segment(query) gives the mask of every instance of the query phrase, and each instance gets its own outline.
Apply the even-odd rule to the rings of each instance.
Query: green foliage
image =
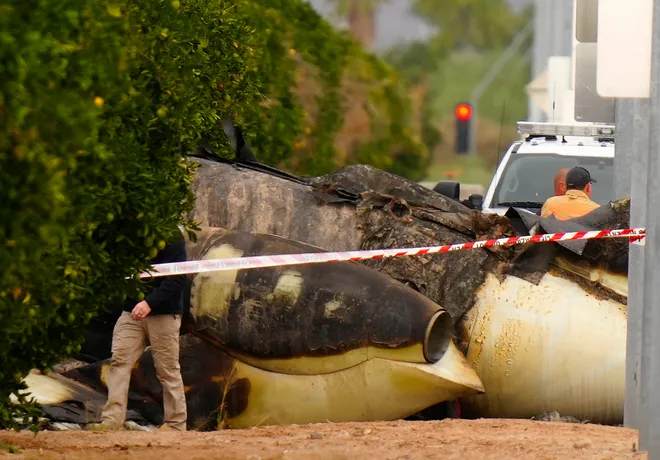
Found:
[[[362,64],[362,68],[352,70],[359,73],[366,82],[370,82],[368,109],[371,119],[373,133],[367,141],[359,145],[351,158],[350,163],[366,163],[402,176],[416,180],[421,178],[428,164],[429,159],[425,149],[412,128],[410,122],[412,115],[410,105],[404,95],[405,87],[390,67],[372,56],[363,55],[358,62]],[[388,150],[393,152],[389,155],[382,155]]]
[[[413,10],[423,19],[436,27],[436,34],[424,42],[414,42],[388,51],[387,58],[411,83],[417,83],[426,75],[447,64],[443,62],[454,52],[468,49],[478,52],[499,49],[508,44],[516,33],[529,21],[531,11],[514,12],[505,0],[444,0],[440,9],[436,0],[414,0]]]
[[[459,155],[451,154],[430,166],[427,172],[426,180],[434,184],[439,180],[453,180],[458,181],[462,184],[479,184],[486,187],[490,184],[495,168],[483,155]]]
[[[5,451],[8,453],[12,454],[16,454],[21,452],[20,448],[14,445],[0,440],[0,451]]]
[[[414,7],[416,12],[438,28],[436,40],[440,42],[445,49],[451,50],[469,47],[477,49],[489,49],[496,48],[506,45],[526,21],[523,15],[516,14],[511,9],[506,0],[444,0],[440,9],[437,0],[415,0]]]
[[[453,117],[453,107],[459,101],[469,99],[471,93],[480,80],[500,54],[500,49],[478,54],[473,52],[455,52],[446,60],[444,65],[431,75],[431,85],[437,89],[432,100],[432,110],[438,119]],[[529,60],[524,56],[516,56],[506,67],[504,71],[496,78],[489,90],[485,92],[480,101],[479,108],[479,116],[488,118],[498,123],[515,124],[515,122],[524,118],[527,112],[527,98],[525,92],[525,86],[529,80]]]
[[[438,67],[444,58],[448,55],[448,51],[439,45],[437,41],[432,40],[427,42],[413,42],[409,44],[395,47],[386,54],[386,60],[394,66],[406,79],[410,84],[418,84],[432,71]]]
[[[371,14],[377,9],[379,5],[383,3],[383,0],[331,0],[330,2],[333,4],[338,14],[343,15],[347,15],[353,7],[361,12]]]
[[[442,2],[442,8],[438,8],[438,2],[434,0],[416,0],[413,4],[415,13],[436,27],[436,34],[425,42],[414,43],[391,50],[386,57],[405,78],[410,85],[424,86],[428,91],[419,108],[422,140],[430,151],[447,150],[450,131],[445,128],[443,137],[439,129],[449,119],[453,117],[453,108],[457,102],[470,99],[473,90],[515,35],[530,20],[531,10],[513,11],[506,0],[447,0]],[[490,119],[492,124],[512,124],[525,117],[527,110],[524,90],[529,78],[529,67],[525,56],[519,56],[512,61],[479,101],[479,120]],[[494,158],[497,154],[493,140],[493,152],[487,152]],[[479,132],[484,134],[483,124]]]
[[[342,124],[343,110],[341,103],[341,84],[347,56],[352,52],[353,43],[339,35],[305,2],[298,0],[263,0],[258,2],[250,2],[251,18],[258,52],[256,73],[261,82],[260,89],[265,98],[261,103],[252,105],[240,104],[242,111],[235,116],[239,123],[244,126],[260,160],[291,169],[295,172],[306,174],[324,173],[334,168],[335,136]],[[297,91],[301,85],[308,82],[301,81],[301,73],[307,69],[313,69],[313,80],[319,87],[318,96],[307,104],[303,104]],[[304,150],[296,152],[296,158],[291,157],[297,143],[305,146]],[[310,119],[310,112],[314,113],[314,117]]]
[[[34,413],[29,407],[8,404],[10,393],[21,394],[21,378],[32,368],[48,368],[60,358],[74,353],[79,348],[84,327],[99,309],[118,305],[129,295],[138,295],[141,285],[129,280],[145,268],[160,246],[178,232],[177,225],[192,226],[185,218],[192,205],[190,164],[183,157],[203,144],[226,156],[232,155],[218,121],[230,117],[244,128],[260,159],[273,164],[296,166],[296,172],[311,174],[326,172],[339,165],[336,136],[343,124],[348,63],[364,70],[359,76],[363,81],[392,75],[392,71],[358,49],[349,39],[336,33],[302,0],[175,0],[141,1],[117,0],[0,0],[0,267],[0,363],[0,427],[33,422]],[[373,135],[356,144],[361,154],[344,152],[345,159],[354,155],[412,175],[419,174],[425,153],[406,129],[406,101],[397,82],[391,78],[366,96]],[[312,80],[315,95],[306,102],[300,92]]]
[[[349,38],[336,32],[304,0],[263,0],[248,3],[252,5],[251,22],[254,26],[254,47],[257,51],[257,74],[262,80],[260,88],[266,98],[259,104],[242,104],[234,109],[235,117],[245,128],[260,160],[306,175],[324,174],[350,162],[367,162],[394,172],[415,176],[422,174],[427,156],[425,149],[410,130],[410,111],[403,84],[397,79],[392,68],[365,52]],[[346,112],[357,102],[346,94],[354,85],[364,83],[368,87],[360,99],[369,109],[370,132],[366,138],[350,139],[349,148],[338,148],[339,138],[345,135]],[[414,165],[404,166],[398,161],[405,158]]]
[[[419,120],[421,141],[430,152],[443,140],[437,127],[437,123],[434,117],[432,104],[437,88],[429,85],[429,75],[442,68],[441,64],[446,56],[446,50],[439,46],[437,41],[432,40],[428,42],[414,42],[408,45],[396,47],[388,52],[386,56],[387,61],[392,64],[403,77],[407,85],[412,88],[417,87],[427,92],[419,103],[417,116]]]
[[[3,330],[0,339],[0,402],[6,403],[11,392],[17,392],[20,377],[33,367],[46,368],[63,355],[72,354],[80,344],[82,328],[100,307],[119,303],[132,288],[124,279],[147,267],[145,261],[157,251],[159,241],[172,237],[192,201],[188,186],[190,170],[180,154],[196,146],[198,139],[215,125],[213,103],[194,96],[211,83],[193,72],[191,56],[196,48],[185,34],[169,40],[166,29],[180,13],[196,17],[207,2],[190,2],[189,10],[179,12],[169,2],[152,8],[92,1],[7,1],[0,3],[0,202],[0,321]],[[10,426],[15,422],[3,409],[0,424]],[[161,27],[146,26],[150,16],[159,16]],[[225,24],[226,33],[240,33]]]
[[[16,396],[16,400],[9,404],[3,401],[0,405],[0,426],[27,429],[36,433],[46,425],[41,409],[25,390],[26,387],[23,381],[15,385],[14,392]],[[0,440],[0,450],[5,448],[11,453],[17,453],[10,450],[14,446],[8,445],[3,446]]]

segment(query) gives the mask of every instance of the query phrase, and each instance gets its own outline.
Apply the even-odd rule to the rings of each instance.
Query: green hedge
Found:
[[[416,176],[427,157],[414,136],[406,130],[406,100],[388,68],[360,51],[351,41],[335,32],[302,0],[105,0],[0,0],[0,267],[0,426],[16,426],[15,416],[28,413],[6,402],[20,387],[21,377],[32,368],[46,368],[78,349],[85,324],[100,309],[116,305],[140,289],[139,283],[124,281],[145,268],[145,262],[177,232],[177,225],[192,225],[184,217],[193,204],[189,186],[192,171],[183,156],[204,144],[225,156],[232,155],[218,122],[230,117],[243,126],[260,159],[274,165],[294,165],[297,173],[312,174],[327,172],[347,160],[362,159]],[[367,99],[374,107],[372,136],[362,140],[338,162],[336,135],[342,126],[347,101],[342,96],[351,61],[371,70],[358,76],[365,81],[387,77]],[[316,96],[306,102],[299,91],[311,79]]]
[[[3,329],[0,338],[0,424],[12,426],[12,407],[5,404],[23,374],[31,368],[47,368],[59,358],[73,353],[79,344],[83,326],[101,306],[117,304],[132,287],[123,279],[144,267],[144,262],[174,231],[192,200],[186,186],[188,168],[180,153],[196,144],[198,138],[211,128],[210,116],[214,111],[209,100],[202,105],[181,102],[195,93],[188,88],[207,84],[189,71],[194,59],[187,52],[181,67],[165,58],[175,53],[164,29],[180,15],[169,1],[158,10],[114,3],[73,0],[33,1],[0,1],[0,266],[0,323]],[[162,26],[145,26],[148,14],[159,16]],[[227,35],[239,31],[225,25]],[[204,1],[191,8],[200,9]]]
[[[255,28],[256,49],[260,52],[257,71],[262,81],[263,101],[256,105],[243,105],[234,112],[236,120],[247,129],[249,138],[260,160],[303,175],[324,174],[344,165],[357,162],[366,163],[412,178],[422,177],[429,162],[428,153],[411,126],[412,112],[404,85],[391,67],[364,51],[348,37],[333,30],[304,0],[256,0],[249,3],[254,9],[250,16]],[[345,127],[344,115],[356,104],[364,105],[370,128],[368,136],[351,135],[351,126]],[[351,91],[355,85],[365,87],[357,101]]]

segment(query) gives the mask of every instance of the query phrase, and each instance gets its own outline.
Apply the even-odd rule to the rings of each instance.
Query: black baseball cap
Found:
[[[567,188],[577,188],[581,189],[584,188],[587,184],[597,182],[591,176],[588,170],[583,167],[577,166],[569,170],[566,176],[566,182]]]

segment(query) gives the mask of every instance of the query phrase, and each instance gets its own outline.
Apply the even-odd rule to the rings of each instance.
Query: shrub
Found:
[[[147,262],[177,231],[177,225],[192,226],[185,218],[193,203],[189,188],[192,171],[184,156],[204,144],[224,156],[232,155],[218,122],[229,117],[243,126],[262,160],[279,165],[295,165],[298,173],[323,173],[337,166],[336,136],[343,123],[342,87],[350,55],[376,69],[380,64],[360,52],[351,41],[335,32],[301,0],[168,0],[152,1],[106,0],[0,0],[0,277],[0,426],[16,426],[15,415],[33,415],[7,403],[10,394],[19,391],[21,378],[32,368],[47,368],[62,357],[73,354],[79,347],[85,325],[101,309],[119,305],[128,295],[139,295],[140,283],[130,280],[147,266]],[[408,158],[424,157],[405,128],[405,100],[392,83],[372,100],[382,100],[378,123],[387,127],[384,138],[363,140],[370,158],[394,170],[397,166],[387,158],[396,147],[409,145]],[[307,106],[299,91],[306,71],[318,90]],[[406,161],[406,169],[415,172],[416,162]],[[392,72],[383,67],[371,79]]]

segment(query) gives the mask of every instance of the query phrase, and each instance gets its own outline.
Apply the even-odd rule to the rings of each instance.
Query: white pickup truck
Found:
[[[554,195],[554,178],[559,169],[581,166],[586,168],[597,182],[593,184],[593,200],[601,204],[615,199],[613,183],[615,146],[614,141],[615,130],[613,125],[591,124],[581,124],[577,125],[525,122],[518,122],[518,131],[523,138],[513,143],[508,149],[501,161],[482,201],[481,210],[488,213],[504,214],[509,207],[520,207],[539,214],[546,199]]]

